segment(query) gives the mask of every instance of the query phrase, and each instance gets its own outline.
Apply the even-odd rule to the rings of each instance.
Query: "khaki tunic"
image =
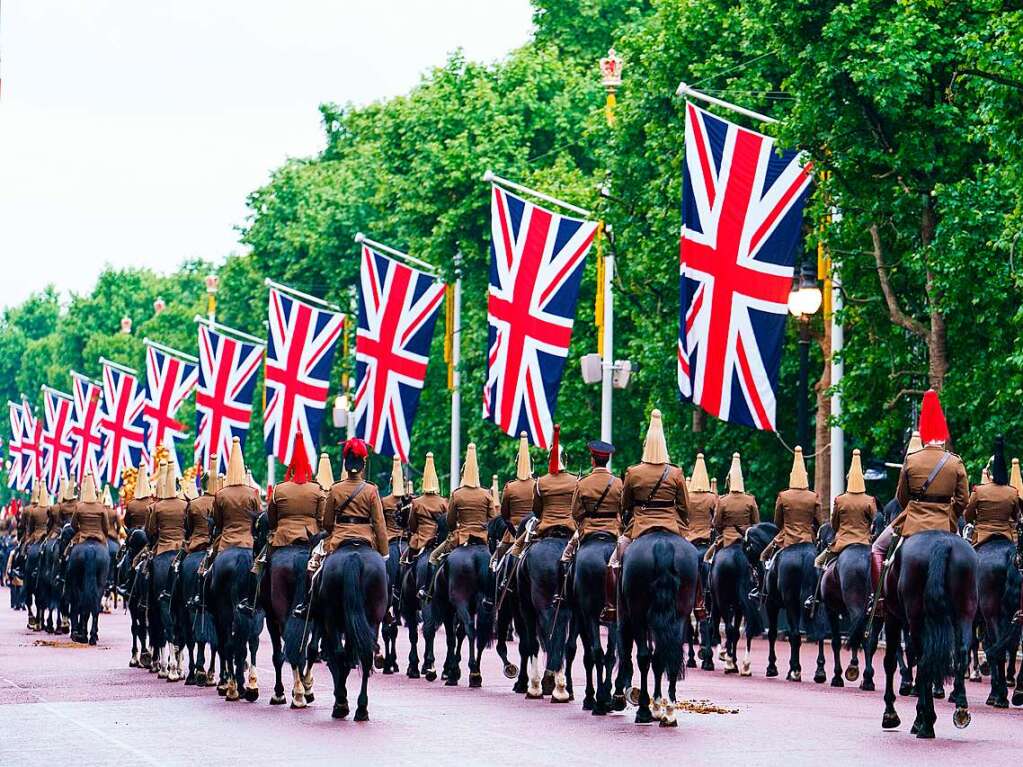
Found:
[[[750,494],[729,492],[719,497],[714,520],[714,527],[719,536],[721,548],[726,547],[742,541],[745,533],[749,527],[760,523],[759,510],[754,496]]]
[[[58,536],[64,524],[69,522],[72,514],[77,503],[76,501],[63,501],[58,504],[50,507],[48,510],[48,535],[52,537]]]
[[[523,520],[532,514],[536,480],[532,478],[524,480],[514,480],[507,482],[502,493],[500,513],[503,519],[516,530]],[[509,544],[513,543],[515,536],[511,531],[507,530],[502,538],[502,543]]]
[[[447,522],[449,530],[454,532],[457,545],[463,545],[476,541],[486,543],[488,534],[488,522],[494,515],[493,500],[490,491],[482,488],[460,487],[453,492],[448,504]]]
[[[316,481],[309,481],[299,484],[289,481],[280,483],[273,488],[272,496],[267,506],[267,513],[270,530],[273,534],[270,542],[272,547],[282,547],[300,543],[306,543],[321,531],[325,505],[325,495]]]
[[[822,503],[815,492],[807,489],[791,489],[782,490],[777,496],[774,519],[774,523],[778,526],[779,532],[773,542],[780,550],[801,543],[814,543],[816,530],[823,521]]]
[[[874,497],[865,493],[845,493],[836,497],[831,515],[830,522],[835,532],[835,538],[830,547],[832,554],[836,555],[849,545],[860,544],[871,545],[871,526],[877,511],[877,505]]]
[[[448,502],[446,498],[434,493],[420,495],[413,500],[409,520],[409,528],[411,535],[408,545],[411,550],[420,551],[436,539],[438,528],[438,519],[448,516]]]
[[[105,545],[108,537],[108,530],[106,509],[100,502],[78,502],[72,516],[70,523],[75,533],[71,543],[76,544],[89,540],[95,540]]]
[[[1015,543],[1017,539],[1017,524],[1020,518],[1021,508],[1020,499],[1016,489],[1011,486],[988,483],[974,488],[965,511],[966,522],[975,524],[971,541],[974,546],[979,546],[992,538],[1000,536]]]
[[[125,525],[128,530],[139,528],[145,528],[148,516],[148,512],[155,499],[151,495],[144,498],[135,498],[127,503],[125,510]]]
[[[253,545],[252,525],[260,512],[259,496],[256,490],[245,485],[232,485],[223,488],[216,493],[213,503],[213,514],[214,524],[220,535],[219,552],[231,547],[252,549]]]
[[[401,537],[402,532],[397,520],[397,514],[403,498],[392,494],[382,498],[382,505],[387,532],[388,540],[392,541]]]
[[[717,496],[710,492],[694,492],[689,494],[689,522],[687,540],[694,543],[709,542],[712,537],[714,516],[717,505]]]
[[[170,551],[177,551],[184,544],[185,536],[185,521],[187,510],[187,502],[177,498],[159,499],[151,506],[146,527],[146,532],[150,540],[155,542],[154,557]]]
[[[25,520],[26,540],[29,545],[43,541],[47,536],[47,528],[49,516],[47,507],[40,506],[36,504],[32,504],[23,510]]]
[[[386,524],[378,489],[374,483],[357,478],[348,478],[335,483],[327,494],[323,520],[323,529],[328,532],[325,548],[329,554],[345,542],[362,541],[373,545],[381,555],[386,557],[389,552]],[[357,518],[366,522],[352,523],[336,521],[337,516]],[[362,484],[366,485],[341,513],[340,509]]]
[[[120,537],[119,522],[118,514],[116,509],[111,507],[112,508],[107,508],[108,530],[108,539],[115,542],[119,542]]]
[[[214,496],[210,494],[205,494],[188,502],[186,519],[187,545],[187,552],[191,553],[208,548],[210,544],[209,525],[209,519],[212,515]]]
[[[617,537],[621,531],[621,498],[623,483],[606,468],[597,467],[588,475],[582,478],[577,482],[572,501],[572,516],[577,525],[581,540],[594,533],[609,533]]]
[[[556,474],[548,474],[536,480],[536,491],[533,498],[532,513],[540,520],[536,530],[537,535],[542,536],[560,528],[575,532],[576,526],[573,516],[573,496],[579,479],[573,474],[563,471]]]
[[[623,534],[632,540],[654,530],[663,530],[685,536],[688,531],[688,495],[682,470],[672,465],[641,463],[627,468],[621,499],[622,518],[630,519]],[[663,475],[665,479],[659,483],[655,495],[651,495]],[[665,467],[669,470],[664,476]]]
[[[925,497],[919,497],[920,492],[928,477],[944,455],[944,449],[937,446],[928,446],[907,456],[897,486],[896,497],[903,510],[892,523],[896,533],[907,537],[919,532],[930,530],[957,532],[959,518],[965,510],[968,500],[968,481],[964,465],[957,455],[950,453],[949,458],[928,487]]]

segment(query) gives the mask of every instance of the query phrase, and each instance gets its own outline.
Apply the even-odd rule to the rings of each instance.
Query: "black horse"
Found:
[[[43,541],[26,544],[23,555],[24,565],[25,598],[27,607],[27,628],[36,631],[44,630],[44,612],[46,606],[42,597],[46,585],[43,581]]]
[[[698,641],[701,648],[699,654],[702,660],[703,670],[713,670],[713,649],[715,629],[719,624],[720,620],[714,613],[712,599],[707,599],[708,615],[702,620],[696,620],[695,615],[684,624],[684,642],[687,646],[686,668],[697,668],[695,645]],[[710,588],[710,563],[704,561],[704,557],[711,544],[706,542],[693,543],[697,551],[700,574],[700,588],[707,592]]]
[[[635,643],[641,680],[636,700],[638,707],[635,720],[637,724],[650,723],[654,718],[648,686],[648,674],[652,665],[654,674],[654,703],[662,726],[675,727],[676,683],[682,671],[682,627],[694,608],[699,579],[698,556],[695,547],[679,535],[656,530],[641,536],[630,544],[623,558],[618,626],[620,634],[621,658],[616,686],[619,691],[632,677],[632,650]],[[661,697],[662,677],[668,677],[668,696]]]
[[[1002,537],[997,537],[983,543],[976,549],[979,562],[978,580],[979,590],[979,610],[984,626],[984,648],[991,675],[991,692],[986,703],[997,708],[1009,707],[1006,663],[1009,648],[1018,646],[1020,642],[1020,627],[1012,623],[1012,618],[1020,602],[1021,575],[1015,565],[1016,551],[1013,543]],[[1023,693],[1018,692],[1013,696],[1023,698]]]
[[[767,589],[766,609],[768,620],[768,632],[769,652],[766,674],[770,678],[778,675],[776,649],[779,612],[785,611],[790,652],[789,669],[786,676],[787,681],[801,682],[800,648],[804,631],[807,641],[818,643],[818,655],[814,681],[822,684],[826,679],[824,649],[824,638],[826,631],[823,618],[819,613],[811,616],[806,604],[815,591],[817,583],[817,574],[814,564],[817,551],[814,543],[799,543],[784,548],[775,555],[774,565],[765,577]]]
[[[383,644],[382,652],[375,657],[375,666],[386,675],[397,673],[399,669],[397,661],[397,638],[399,630],[401,589],[400,585],[401,569],[400,562],[406,547],[404,541],[399,538],[395,538],[389,541],[389,555],[385,563],[388,582],[389,604],[381,629]]]
[[[508,645],[513,630],[520,639],[524,630],[522,613],[519,606],[516,584],[519,559],[506,555],[498,565],[494,580],[495,585],[496,635],[495,649],[502,662],[505,678],[516,680],[513,686],[513,692],[521,694],[527,691],[528,683],[525,665],[513,663],[509,658]],[[493,555],[506,532],[510,531],[513,537],[521,536],[529,519],[536,519],[530,515],[521,521],[517,529],[513,528],[500,516],[493,518],[488,524],[488,547]]]
[[[217,691],[223,690],[226,701],[238,701],[242,689],[246,701],[253,702],[258,699],[258,681],[254,659],[263,622],[263,612],[258,609],[251,614],[239,608],[239,603],[251,593],[251,570],[253,563],[253,549],[240,547],[229,547],[219,552],[212,566],[210,588],[210,600],[218,642],[217,649],[221,662],[221,681]],[[250,664],[246,660],[247,651],[253,656]]]
[[[122,547],[117,564],[116,583],[123,596],[131,621],[132,651],[129,667],[151,668],[152,657],[148,642],[149,630],[149,576],[147,568],[133,566],[136,558],[149,542],[144,529],[136,528],[131,531]]]
[[[66,555],[75,533],[69,524],[64,524],[56,535],[48,538],[42,544],[37,586],[37,602],[42,605],[45,618],[45,628],[48,633],[66,634],[70,632],[70,615],[69,591],[65,586],[67,578],[67,564]]]
[[[570,605],[559,607],[555,599],[559,590],[559,563],[571,531],[566,529],[552,531],[530,545],[523,555],[517,574],[518,605],[522,618],[522,631],[519,639],[520,661],[520,674],[528,674],[527,699],[537,699],[550,694],[552,703],[566,703],[574,698],[571,674],[571,667],[576,650],[576,633]],[[542,680],[539,671],[539,655],[541,648],[545,653],[546,659]]]
[[[618,640],[617,625],[609,625],[606,646],[602,639],[599,619],[605,600],[605,580],[607,564],[616,545],[616,537],[609,533],[594,533],[585,538],[578,549],[570,582],[571,588],[566,598],[570,600],[574,613],[574,617],[583,645],[583,658],[586,677],[586,687],[583,708],[596,716],[605,715],[612,710],[612,673],[615,665]]]
[[[149,615],[149,633],[154,666],[159,678],[172,682],[180,680],[180,653],[181,641],[179,637],[178,623],[171,604],[172,564],[178,552],[170,550],[153,557],[150,563],[148,617]]]
[[[98,623],[102,598],[110,566],[110,561],[106,543],[90,539],[81,542],[73,546],[68,556],[67,571],[67,586],[70,597],[71,640],[96,646],[98,639]]]
[[[762,546],[754,545],[748,553],[742,542],[721,548],[715,553],[709,576],[712,620],[715,626],[722,620],[725,628],[725,673],[751,676],[751,664],[750,653],[752,640],[762,632],[763,628],[759,607],[750,596],[752,588],[752,571],[750,555],[758,561]],[[745,653],[740,668],[737,653],[741,627],[745,622],[746,644]],[[712,654],[704,654],[703,670],[714,670]]]
[[[907,654],[917,659],[917,715],[911,732],[921,738],[934,738],[934,686],[950,675],[954,676],[953,692],[950,699],[956,706],[954,721],[957,727],[966,727],[970,722],[965,685],[967,658],[978,601],[978,556],[971,546],[956,534],[931,530],[918,533],[904,541],[888,573],[885,586],[887,613],[885,624],[886,646],[884,665],[886,674],[885,707],[882,724],[885,729],[898,727],[901,723],[894,706],[896,698],[893,683],[900,637],[906,633]]]
[[[438,616],[432,601],[420,604],[419,592],[428,589],[430,576],[429,555],[436,541],[447,538],[447,524],[444,516],[437,519],[438,531],[433,541],[428,542],[411,562],[402,570],[399,609],[408,632],[409,650],[407,676],[413,679],[422,677],[431,682],[436,680],[437,676],[434,647],[436,632],[442,621]],[[420,664],[418,645],[420,629],[420,618],[422,622],[422,632],[424,643],[424,653]]]
[[[867,608],[871,594],[870,567],[870,546],[863,544],[851,544],[844,547],[837,558],[824,573],[821,582],[821,598],[830,628],[834,664],[831,686],[843,688],[845,680],[855,682],[859,677],[859,650],[864,652],[864,667],[860,690],[871,691],[875,690],[873,660],[882,624],[876,620],[868,637],[866,632],[869,616]],[[843,620],[848,627],[848,645],[852,658],[843,675],[841,657]],[[829,546],[834,539],[834,532],[828,524],[821,528],[823,535],[818,535],[819,547]]]
[[[207,555],[205,549],[186,554],[182,562],[172,597],[172,606],[180,632],[180,639],[188,654],[188,667],[184,684],[204,687],[214,679],[214,667],[216,655],[217,637],[212,614],[208,611],[205,591],[206,579],[199,575],[200,566]],[[207,662],[207,647],[210,654]]]
[[[388,607],[387,573],[383,559],[370,545],[362,542],[346,543],[325,558],[313,589],[310,618],[316,622],[324,658],[332,674],[334,691],[333,719],[345,719],[350,712],[346,685],[348,676],[356,667],[362,670],[362,681],[354,721],[368,721],[368,680],[373,668],[375,642],[380,626]]]
[[[444,622],[448,644],[448,652],[445,664],[446,684],[454,687],[460,676],[460,650],[462,638],[468,639],[469,688],[482,687],[480,661],[483,650],[490,645],[494,628],[493,577],[489,566],[490,553],[486,543],[473,542],[467,545],[459,546],[449,554],[443,566],[443,597],[433,605]],[[438,592],[442,584],[438,581]]]

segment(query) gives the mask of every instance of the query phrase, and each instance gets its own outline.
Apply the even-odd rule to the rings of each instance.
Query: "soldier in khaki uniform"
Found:
[[[94,480],[91,474],[87,474],[83,481],[81,491],[81,499],[76,505],[70,521],[72,529],[75,533],[71,543],[75,545],[88,540],[93,540],[105,545],[108,537],[108,527],[106,510],[98,499]]]
[[[208,471],[205,478],[205,487],[202,495],[188,500],[185,528],[186,534],[186,553],[190,554],[207,549],[210,545],[210,521],[212,517],[214,496],[217,491],[218,479],[216,471],[216,459],[211,459]]]
[[[401,460],[398,456],[393,456],[392,463],[391,493],[381,499],[389,544],[401,539],[402,531],[398,518],[406,518],[411,504],[411,499],[407,492]]]
[[[698,453],[691,478],[688,484],[689,497],[689,506],[688,513],[689,519],[687,539],[696,546],[709,545],[714,537],[713,523],[718,501],[716,494],[712,492],[703,453]]]
[[[153,548],[153,557],[167,553],[178,552],[184,544],[185,536],[185,522],[187,502],[177,497],[174,485],[174,468],[166,461],[161,461],[159,466],[157,494],[157,499],[150,507],[145,530]]]
[[[965,510],[968,500],[968,481],[964,465],[960,457],[944,449],[949,437],[947,424],[936,392],[930,389],[924,396],[920,416],[920,438],[923,444],[921,449],[906,455],[897,487],[896,498],[903,510],[873,544],[871,564],[872,587],[876,591],[882,577],[884,561],[897,539],[928,530],[957,532],[959,519]],[[878,599],[874,614],[884,617],[883,599]]]
[[[108,486],[105,486],[102,494],[102,503],[107,510],[109,534],[108,543],[113,545],[113,552],[120,545],[121,527],[121,519],[115,506]]]
[[[801,447],[796,446],[788,489],[781,491],[777,496],[774,519],[779,531],[775,538],[761,554],[761,561],[773,560],[778,552],[790,546],[802,543],[814,543],[817,529],[823,522],[822,504],[818,495],[809,489],[808,477]]]
[[[346,478],[333,484],[327,496],[324,511],[323,528],[328,534],[324,549],[327,556],[346,542],[363,542],[373,546],[385,559],[389,552],[386,523],[383,514],[381,499],[376,484],[362,478],[369,449],[362,440],[354,438],[346,442],[342,451]]]
[[[325,496],[318,483],[313,479],[310,466],[305,454],[304,440],[296,440],[292,462],[283,482],[274,487],[267,505],[268,524],[271,532],[270,547],[275,548],[294,545],[307,545],[321,530],[324,516]]]
[[[247,480],[239,438],[234,437],[224,486],[216,492],[213,502],[214,535],[220,537],[219,550],[235,547],[252,549],[253,545],[252,525],[260,511],[259,493]]]
[[[601,620],[608,623],[617,619],[617,597],[619,576],[622,560],[631,540],[653,530],[663,530],[684,537],[688,531],[688,495],[683,472],[669,462],[660,410],[654,409],[652,413],[646,437],[641,463],[628,468],[625,475],[620,503],[621,514],[625,527],[609,563],[605,605]]]
[[[37,480],[31,496],[30,503],[23,511],[25,530],[25,546],[31,545],[43,542],[47,536],[47,530],[49,518],[49,500],[41,480]]]
[[[435,542],[438,530],[438,520],[448,515],[448,500],[440,495],[440,489],[433,455],[431,451],[427,455],[423,471],[422,486],[422,494],[412,500],[409,522],[410,537],[405,558],[405,564],[411,564],[423,549]]]
[[[538,521],[535,530],[536,537],[564,536],[575,532],[576,526],[572,511],[572,503],[578,479],[575,475],[565,470],[560,443],[560,426],[555,424],[549,460],[548,473],[537,479],[531,512]]]
[[[125,526],[130,534],[132,530],[146,527],[149,509],[155,500],[147,468],[143,459],[138,468],[134,497],[125,506]]]
[[[73,481],[67,478],[62,478],[60,485],[57,503],[49,508],[48,517],[48,537],[55,537],[59,535],[63,526],[69,522],[77,502],[75,486]]]
[[[504,558],[514,546],[520,525],[532,515],[533,501],[536,490],[536,481],[533,474],[526,432],[520,432],[516,474],[516,478],[506,483],[500,501],[500,513],[506,525],[506,531],[495,552],[492,562],[492,569],[497,572]],[[515,550],[521,549],[521,543]]]
[[[745,492],[740,453],[733,453],[732,460],[727,479],[728,491],[717,498],[713,525],[716,535],[714,543],[707,551],[704,558],[706,562],[712,562],[717,549],[743,542],[746,531],[751,527],[760,523],[759,509],[755,497]]]
[[[1004,439],[999,436],[996,440],[994,452],[990,468],[990,482],[981,484],[975,487],[969,499],[965,512],[965,521],[973,526],[970,542],[977,548],[992,539],[1003,538],[1015,544],[1017,540],[1017,530],[1020,520],[1020,498],[1015,488],[1009,484],[1009,474],[1004,454]]]

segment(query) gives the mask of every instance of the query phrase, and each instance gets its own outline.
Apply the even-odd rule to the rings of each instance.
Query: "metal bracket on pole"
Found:
[[[676,89],[676,95],[680,97],[684,97],[688,96],[712,104],[722,107],[764,123],[773,124],[779,123],[779,120],[731,103],[727,101],[706,94],[694,89],[682,81]]]

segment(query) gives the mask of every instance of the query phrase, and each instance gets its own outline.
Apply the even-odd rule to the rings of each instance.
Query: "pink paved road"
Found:
[[[756,646],[752,679],[692,670],[680,687],[680,697],[738,709],[736,714],[681,713],[676,731],[633,724],[634,710],[602,718],[590,716],[576,703],[558,706],[513,696],[492,650],[484,657],[484,687],[476,690],[377,674],[370,681],[370,723],[331,720],[326,667],[316,668],[317,701],[304,712],[268,706],[271,663],[265,642],[259,661],[261,696],[257,703],[226,703],[212,690],[167,683],[128,666],[128,623],[122,614],[102,616],[99,647],[83,647],[25,630],[25,614],[8,610],[6,593],[0,593],[0,766],[87,767],[91,765],[252,765],[287,764],[474,765],[666,764],[683,762],[728,765],[835,765],[877,761],[907,765],[972,763],[990,765],[1017,763],[1023,750],[1019,742],[1023,711],[986,708],[987,684],[969,684],[974,723],[964,731],[953,729],[950,704],[940,701],[936,741],[921,742],[907,734],[914,712],[912,698],[897,703],[904,727],[888,734],[879,728],[883,705],[879,694],[764,678],[766,646]],[[804,674],[812,675],[813,651],[803,657]]]

